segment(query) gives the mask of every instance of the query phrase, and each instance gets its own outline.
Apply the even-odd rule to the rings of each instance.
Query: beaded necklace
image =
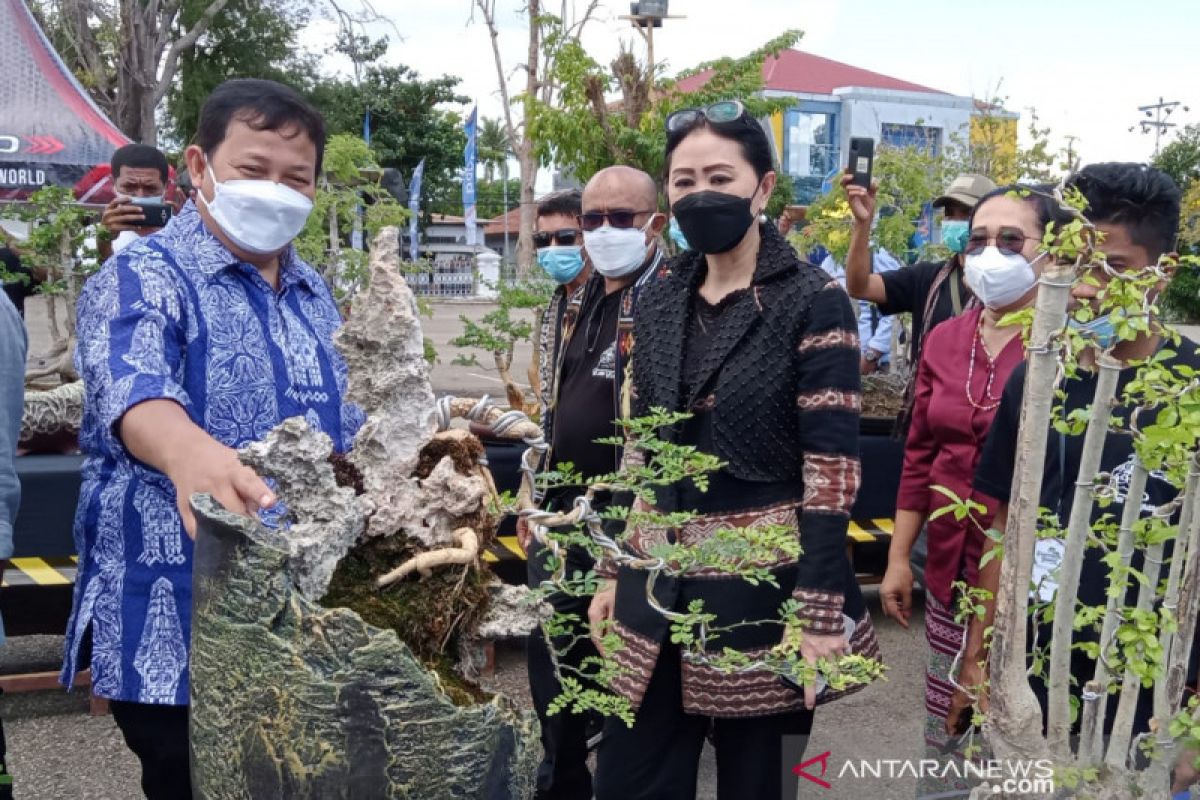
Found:
[[[994,397],[992,390],[996,374],[995,361],[985,347],[984,351],[988,364],[988,374],[981,403],[977,403],[972,396],[972,384],[978,346],[982,339],[982,329],[984,321],[981,313],[979,324],[976,329],[972,342],[968,372],[965,387],[967,399],[971,406],[980,411],[989,412],[996,410],[1001,402],[1001,398]],[[994,403],[988,404],[991,399]]]

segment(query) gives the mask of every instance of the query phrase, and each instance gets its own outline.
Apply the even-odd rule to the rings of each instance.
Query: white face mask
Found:
[[[213,182],[213,200],[205,199],[202,192],[197,192],[197,200],[204,203],[214,221],[237,246],[251,253],[262,255],[277,253],[289,244],[302,230],[313,207],[313,201],[290,187],[268,180],[230,180],[218,183],[210,165],[206,168]]]
[[[649,246],[644,232],[653,219],[653,215],[642,228],[614,228],[607,224],[595,231],[585,231],[583,235],[585,250],[594,267],[602,276],[610,278],[620,278],[634,273],[645,261]]]
[[[1031,263],[1021,254],[1004,254],[996,246],[987,246],[981,253],[967,255],[965,261],[965,278],[968,285],[983,304],[993,310],[1006,307],[1021,299],[1037,283],[1037,276]],[[1033,263],[1041,259],[1040,254]]]

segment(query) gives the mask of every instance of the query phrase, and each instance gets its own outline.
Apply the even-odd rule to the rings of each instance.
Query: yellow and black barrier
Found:
[[[22,557],[9,559],[0,588],[28,586],[60,586],[73,584],[76,576],[78,556],[60,556],[58,557]]]

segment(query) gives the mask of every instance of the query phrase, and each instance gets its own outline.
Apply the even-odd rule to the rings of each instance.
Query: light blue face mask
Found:
[[[561,285],[569,283],[577,277],[583,269],[584,263],[580,246],[556,246],[543,247],[537,251],[538,264],[552,280]]]
[[[676,218],[672,217],[670,220],[668,229],[669,235],[673,243],[682,251],[692,249],[686,237],[683,233],[678,224]]]
[[[1105,314],[1085,323],[1070,318],[1068,323],[1070,328],[1079,332],[1084,338],[1093,343],[1102,350],[1106,350],[1117,340],[1117,334],[1110,315]]]
[[[967,220],[942,220],[941,225],[941,242],[953,252],[959,254],[963,253],[969,236],[969,226]]]

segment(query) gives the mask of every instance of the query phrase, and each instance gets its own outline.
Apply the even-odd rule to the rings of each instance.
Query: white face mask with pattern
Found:
[[[201,191],[197,193],[198,200],[204,204],[214,221],[234,244],[248,252],[260,255],[269,255],[283,250],[302,230],[313,207],[313,201],[294,189],[274,181],[237,179],[217,182],[210,163],[206,168],[213,184],[213,200],[207,200]]]

